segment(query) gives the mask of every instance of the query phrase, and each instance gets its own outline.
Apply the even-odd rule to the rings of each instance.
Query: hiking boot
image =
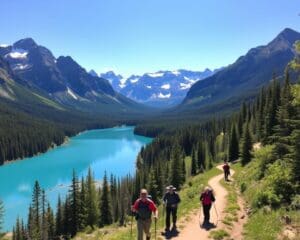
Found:
[[[176,230],[177,228],[176,224],[173,224],[172,230]]]
[[[165,232],[169,232],[170,230],[170,228],[165,228]]]

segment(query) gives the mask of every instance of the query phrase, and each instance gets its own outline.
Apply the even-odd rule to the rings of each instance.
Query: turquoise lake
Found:
[[[41,187],[45,189],[47,197],[53,207],[55,207],[59,193],[63,197],[66,193],[71,180],[73,168],[79,177],[86,176],[89,166],[94,174],[95,178],[101,180],[105,172],[121,177],[135,172],[135,164],[136,158],[141,147],[151,142],[152,139],[133,134],[133,127],[118,127],[108,129],[86,131],[72,138],[65,144],[40,155],[11,163],[0,167],[0,198],[4,203],[5,211],[4,230],[11,230],[18,215],[19,217],[26,218],[31,200],[32,190],[35,180],[39,181]]]

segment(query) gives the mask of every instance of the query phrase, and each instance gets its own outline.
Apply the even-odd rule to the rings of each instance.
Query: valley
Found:
[[[169,34],[159,36],[151,32],[139,35],[140,29],[125,38],[115,37],[107,41],[114,28],[106,29],[111,23],[100,23],[89,34],[99,34],[96,44],[82,25],[80,37],[69,40],[60,38],[63,34],[42,38],[37,33],[28,38],[21,34],[11,44],[0,44],[0,240],[9,240],[106,239],[131,240],[137,238],[136,229],[144,218],[133,220],[141,213],[131,206],[139,198],[141,189],[147,188],[148,192],[143,191],[146,201],[154,202],[158,209],[158,220],[154,219],[150,228],[152,239],[202,239],[227,240],[231,239],[260,240],[296,240],[300,232],[300,220],[297,214],[300,208],[300,151],[300,33],[290,28],[272,30],[255,34],[263,37],[243,35],[240,49],[231,45],[236,40],[227,32],[220,37],[215,33],[211,39],[204,34],[197,40],[208,38],[206,45],[196,44],[190,52],[189,46],[200,31],[191,23],[180,27],[181,35],[173,30],[168,33],[173,36],[154,59],[150,48]],[[208,184],[215,191],[216,203],[211,219],[211,229],[205,229],[198,224],[204,219],[199,210],[199,195]],[[169,185],[174,185],[182,200],[178,207],[178,227],[174,221],[172,230],[165,223],[166,206],[163,198]],[[225,64],[223,52],[229,46],[238,53],[232,62]],[[231,169],[231,181],[225,182],[221,171],[223,162],[229,162]],[[143,26],[143,21],[121,21],[116,17],[117,24],[126,25],[122,31],[130,31],[133,23]],[[167,48],[183,40],[187,41],[179,52]],[[87,21],[87,13],[81,10],[73,21]],[[107,12],[101,10],[94,14],[94,23]],[[113,60],[120,65],[112,71],[104,71],[107,65],[115,66]],[[58,51],[59,41],[64,42],[66,48]],[[216,44],[219,38],[223,40],[221,49]],[[79,51],[70,51],[75,43]],[[172,21],[185,21],[178,16]],[[134,14],[138,19],[143,12],[139,12]],[[52,47],[40,45],[40,40]],[[101,48],[104,41],[108,50]],[[190,35],[181,34],[189,29]],[[202,14],[193,14],[195,19]],[[155,208],[147,206],[154,213]],[[57,10],[58,18],[63,17]],[[176,65],[169,67],[173,60]],[[101,31],[110,32],[106,36]],[[190,32],[192,26],[197,30]],[[161,67],[153,70],[160,63]],[[98,69],[94,66],[101,63]],[[139,202],[135,207],[140,208]]]

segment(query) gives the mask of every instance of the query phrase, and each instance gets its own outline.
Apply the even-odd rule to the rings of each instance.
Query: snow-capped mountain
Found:
[[[107,72],[99,75],[101,77],[108,80],[112,85],[115,90],[128,97],[136,101],[148,104],[154,106],[171,106],[180,103],[185,97],[187,92],[194,83],[198,81],[211,76],[220,69],[214,70],[206,69],[203,71],[191,71],[187,70],[165,71],[160,71],[152,73],[146,73],[140,76],[136,75],[133,75],[127,78],[116,74],[112,71]],[[94,72],[92,70],[92,75]]]

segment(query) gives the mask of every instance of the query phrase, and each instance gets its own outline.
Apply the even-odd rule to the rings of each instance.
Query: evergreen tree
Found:
[[[183,166],[180,151],[179,145],[177,144],[175,144],[171,154],[171,165],[169,182],[173,185],[180,189],[181,186],[183,182],[182,182],[184,177],[183,174]]]
[[[252,147],[252,139],[250,133],[248,124],[245,124],[245,128],[244,126],[242,141],[241,148],[240,154],[241,152],[241,161],[242,165],[244,165],[251,161],[251,157],[252,157],[251,153]]]
[[[102,191],[100,201],[100,208],[99,206],[100,212],[100,226],[103,226],[111,224],[113,221],[111,207],[110,195],[109,191],[109,187],[107,177],[107,175],[105,171],[103,182]]]
[[[58,200],[57,207],[56,212],[57,210],[56,215],[56,222],[55,220],[56,228],[55,226],[56,233],[55,231],[56,235],[56,236],[60,236],[64,233],[64,229],[63,227],[64,221],[63,216],[64,216],[62,203],[61,200],[60,196],[59,195]]]
[[[97,202],[97,193],[95,188],[94,179],[90,168],[89,167],[86,183],[86,189],[87,193],[86,197],[87,217],[87,225],[93,228],[98,224],[99,210]]]
[[[160,190],[159,190],[154,170],[152,168],[150,172],[149,182],[147,188],[149,192],[149,193],[152,197],[152,200],[156,203],[158,203],[158,198]]]
[[[203,144],[202,141],[200,141],[198,146],[197,153],[197,164],[200,171],[203,172],[205,168],[205,149]]]
[[[46,217],[47,219],[47,235],[49,240],[54,239],[55,235],[55,222],[54,215],[49,203],[48,202],[47,209]]]
[[[238,159],[239,155],[239,146],[238,137],[236,132],[236,128],[234,124],[231,129],[230,136],[229,145],[228,150],[229,148],[228,155],[228,161],[233,161]]]
[[[196,157],[195,150],[192,151],[191,168],[191,175],[193,176],[197,174],[197,161]]]
[[[294,131],[293,134],[293,153],[292,170],[293,178],[296,183],[297,183],[296,186],[300,187],[300,127],[299,129]],[[300,122],[300,119],[299,120]]]
[[[87,223],[87,211],[86,200],[87,196],[85,182],[84,183],[84,178],[81,179],[80,193],[79,210],[79,220],[78,225],[80,230],[82,230],[86,227]]]
[[[76,233],[77,233],[80,228],[79,224],[80,222],[80,216],[79,212],[80,206],[79,207],[80,201],[79,190],[78,179],[76,175],[75,170],[73,170],[72,185],[71,184],[70,195],[72,197],[70,197],[71,219],[71,224],[70,228],[71,232],[70,232],[73,237]]]

